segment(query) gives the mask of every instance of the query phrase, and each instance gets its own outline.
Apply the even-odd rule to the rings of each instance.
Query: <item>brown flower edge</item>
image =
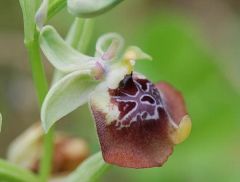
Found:
[[[90,104],[96,124],[99,139],[104,159],[107,163],[114,164],[122,167],[135,168],[146,168],[162,166],[166,161],[173,151],[174,145],[180,143],[188,137],[191,129],[191,121],[187,113],[183,97],[179,91],[175,90],[172,86],[165,82],[161,82],[155,85],[141,75],[134,73],[135,74],[126,75],[119,85],[117,89],[110,89],[101,87],[90,97]]]

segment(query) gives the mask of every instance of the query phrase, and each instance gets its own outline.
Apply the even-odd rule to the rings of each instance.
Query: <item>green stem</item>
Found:
[[[33,79],[37,94],[39,103],[39,106],[41,106],[46,95],[48,90],[48,86],[47,81],[42,63],[41,58],[39,43],[39,35],[36,29],[35,20],[35,14],[37,9],[39,8],[40,0],[19,0],[23,15],[24,23],[24,35],[25,33],[24,40],[25,44],[28,51],[31,67]],[[44,140],[43,153],[41,162],[40,167],[40,181],[42,182],[46,182],[50,173],[51,166],[52,162],[53,144],[53,128],[51,131],[44,136]],[[52,11],[57,8],[53,8],[53,7],[52,5]],[[54,1],[55,2],[59,0]]]
[[[26,46],[29,54],[29,56],[32,72],[33,80],[36,90],[38,97],[40,107],[41,106],[48,91],[47,81],[42,63],[41,58],[39,43],[38,39],[39,35],[37,31],[35,30],[34,38],[31,42],[26,42]],[[46,182],[48,179],[49,175],[51,171],[52,161],[53,149],[54,129],[51,129],[44,137],[44,142],[42,158],[40,165],[40,181],[42,182]]]
[[[27,42],[26,45],[28,51],[32,73],[33,79],[37,94],[39,103],[40,107],[48,90],[47,80],[45,74],[41,59],[39,44],[38,39],[38,33],[35,33],[34,39],[30,42]]]
[[[44,148],[40,165],[40,181],[43,182],[48,181],[48,179],[50,175],[52,167],[53,150],[54,150],[53,146],[54,138],[54,127],[52,127],[49,131],[44,137]]]

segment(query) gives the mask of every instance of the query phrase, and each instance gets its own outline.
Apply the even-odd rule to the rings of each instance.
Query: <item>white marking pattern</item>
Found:
[[[134,122],[141,121],[154,120],[158,120],[160,119],[159,108],[163,108],[163,106],[160,95],[159,91],[155,87],[150,81],[143,79],[131,79],[134,83],[134,85],[137,89],[136,93],[134,93],[134,95],[127,93],[123,91],[120,91],[122,95],[120,96],[112,96],[112,98],[119,104],[123,104],[123,103],[127,104],[123,106],[122,112],[119,108],[120,114],[120,115],[116,122],[116,125],[117,129],[121,129],[125,127],[130,127],[130,125]],[[124,113],[129,106],[131,107],[131,105],[126,103],[135,103],[135,105],[131,110],[126,113]],[[141,100],[145,97],[150,98],[150,99],[155,102],[151,103],[150,101],[146,100],[145,101]],[[121,119],[121,113],[124,115]],[[144,90],[143,86],[144,87],[145,85],[146,89]],[[144,86],[141,84],[145,84]]]

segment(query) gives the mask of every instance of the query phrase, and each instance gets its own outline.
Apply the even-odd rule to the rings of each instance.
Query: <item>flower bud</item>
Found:
[[[34,172],[38,173],[39,169],[40,160],[42,155],[43,147],[43,139],[44,133],[39,122],[28,129],[20,136],[13,141],[10,146],[8,152],[7,156],[8,160],[12,162],[20,165]],[[89,153],[89,149],[87,144],[84,140],[77,138],[70,137],[63,133],[57,131],[54,141],[54,148],[52,168],[51,172],[54,176],[58,176],[63,174],[68,173],[75,169],[80,163],[88,157]]]
[[[69,0],[67,1],[68,11],[75,16],[81,17],[85,17],[85,18],[89,17],[93,17],[101,14],[107,11],[112,8],[118,4],[124,0],[121,0],[83,0]]]

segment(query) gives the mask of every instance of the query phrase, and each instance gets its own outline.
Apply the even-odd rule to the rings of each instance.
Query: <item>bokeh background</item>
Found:
[[[163,167],[150,169],[137,170],[114,167],[100,180],[104,182],[157,182],[161,181],[176,182],[236,182],[240,181],[240,25],[240,0],[128,0],[123,3],[108,13],[96,18],[96,24],[91,44],[88,53],[93,53],[94,45],[98,36],[106,32],[119,32],[125,37],[128,44],[137,45],[154,57],[154,62],[137,62],[137,70],[145,74],[153,81],[166,80],[182,91],[185,97],[193,123],[193,127],[191,135],[187,141],[175,147],[174,153]],[[39,110],[31,78],[31,72],[28,63],[26,51],[23,44],[23,27],[21,11],[17,0],[0,1],[0,110],[4,118],[3,128],[0,137],[0,157],[4,158],[10,142],[33,123],[39,120]],[[58,128],[71,134],[85,139],[89,144],[92,154],[100,149],[93,121],[86,105],[66,117],[57,124]],[[64,36],[73,19],[65,9],[55,17],[50,23],[55,25],[60,33]],[[45,59],[45,64],[49,81],[52,74],[52,68]]]

